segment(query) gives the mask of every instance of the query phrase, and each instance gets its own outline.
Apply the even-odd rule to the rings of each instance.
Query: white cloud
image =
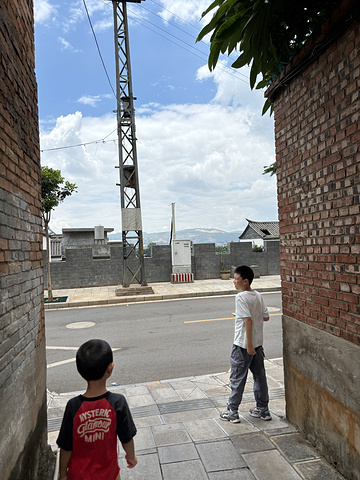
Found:
[[[47,0],[34,0],[34,18],[36,23],[45,24],[56,14],[56,8]]]
[[[262,176],[263,166],[272,163],[274,159],[273,135],[267,137],[260,131],[258,117],[247,108],[226,107],[216,103],[209,105],[198,105],[194,104],[162,106],[156,104],[146,105],[137,110],[137,143],[143,225],[143,231],[152,232],[168,229],[171,213],[170,204],[175,201],[177,229],[196,227],[212,227],[227,230],[236,230],[244,227],[246,217],[258,220],[273,220],[277,217],[275,179]],[[65,227],[90,227],[99,223],[121,231],[118,180],[118,170],[113,168],[119,163],[115,132],[106,141],[86,146],[42,153],[42,164],[60,169],[67,180],[77,183],[78,193],[69,198],[53,212],[52,229],[58,231]],[[116,129],[116,120],[114,114],[101,117],[83,117],[79,112],[60,118],[52,130],[41,135],[41,148],[79,144],[103,138]]]
[[[93,107],[95,107],[104,99],[113,98],[112,95],[108,94],[104,94],[102,95],[84,95],[80,97],[77,101],[79,103]]]
[[[192,22],[199,21],[204,10],[205,11],[210,4],[209,0],[198,0],[196,3],[192,0],[161,0],[164,10],[162,10],[160,14],[164,20],[168,21],[171,20],[188,22]]]
[[[62,37],[58,37],[58,40],[61,46],[61,50],[64,51],[66,50],[67,51],[75,53],[80,53],[81,51],[81,50],[74,48],[69,41]]]

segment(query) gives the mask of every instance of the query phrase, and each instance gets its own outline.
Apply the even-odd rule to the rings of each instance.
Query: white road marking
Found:
[[[47,365],[47,368],[50,368],[62,365],[76,361],[76,358],[72,358],[70,359],[64,360],[57,362],[51,363]],[[47,346],[46,349],[51,350],[78,350],[78,347],[69,347]],[[113,353],[114,352],[122,349],[120,348],[112,348]]]

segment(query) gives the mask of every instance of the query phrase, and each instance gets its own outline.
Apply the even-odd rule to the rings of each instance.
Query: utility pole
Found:
[[[112,0],[114,16],[114,30],[116,73],[117,114],[118,136],[119,167],[121,208],[123,256],[123,287],[129,287],[133,282],[146,286],[144,263],[142,225],[140,199],[139,179],[137,161],[136,136],[134,100],[132,85],[128,28],[126,2],[139,3],[144,0],[128,0],[120,1]]]

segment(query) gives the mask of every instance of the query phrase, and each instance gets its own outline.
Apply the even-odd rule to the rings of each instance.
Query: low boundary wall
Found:
[[[93,256],[93,248],[66,249],[66,260],[52,261],[51,266],[52,289],[114,285],[121,284],[123,272],[122,247],[108,245],[108,257],[99,257]],[[215,254],[215,244],[193,244],[192,271],[195,280],[218,278],[220,270],[220,263],[223,262],[225,268],[231,270],[235,267],[242,264],[251,265],[256,265],[256,270],[259,276],[280,274],[279,247],[279,242],[271,241],[264,244],[265,252],[252,252],[252,242],[233,242],[228,244],[228,254]],[[172,270],[170,245],[154,245],[151,250],[151,256],[144,259],[145,265],[146,279],[148,283],[163,282],[170,282]],[[46,262],[44,262],[45,273],[44,277],[46,280]]]

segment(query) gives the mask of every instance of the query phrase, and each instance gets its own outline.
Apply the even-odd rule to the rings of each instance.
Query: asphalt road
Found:
[[[82,390],[85,386],[85,382],[77,372],[75,362],[76,349],[84,342],[92,338],[102,338],[109,342],[114,350],[115,370],[108,384],[115,382],[122,385],[221,372],[229,370],[229,355],[233,337],[234,322],[233,317],[235,296],[225,296],[141,303],[103,307],[46,310],[47,364],[47,386],[50,391],[61,393]],[[281,293],[264,294],[265,301],[269,309],[270,321],[264,324],[264,345],[265,353],[268,358],[282,358]]]

